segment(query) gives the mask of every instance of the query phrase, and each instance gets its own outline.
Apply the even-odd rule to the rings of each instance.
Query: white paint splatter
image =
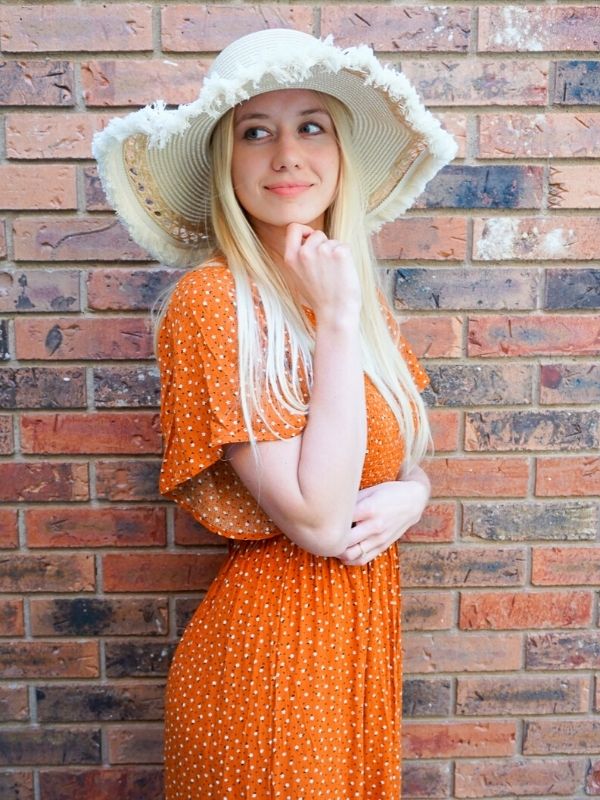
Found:
[[[544,237],[541,243],[541,249],[544,256],[551,257],[559,257],[565,255],[567,252],[568,241],[565,237],[565,231],[561,228],[555,228],[547,233]],[[573,235],[573,231],[571,230],[566,234],[571,236]]]
[[[512,6],[502,9],[504,27],[499,27],[494,37],[494,43],[500,46],[508,46],[516,50],[527,51],[542,51],[544,47],[543,42],[534,35],[534,25],[532,25],[528,9]]]
[[[519,221],[515,218],[499,217],[488,219],[485,224],[482,235],[476,246],[476,258],[483,260],[502,260],[515,258],[515,243],[518,235]]]

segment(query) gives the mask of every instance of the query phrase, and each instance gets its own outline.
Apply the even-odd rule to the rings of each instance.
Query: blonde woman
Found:
[[[221,53],[196,103],[171,112],[159,105],[113,123],[96,140],[95,149],[108,195],[138,241],[165,262],[194,267],[177,285],[160,318],[158,340],[165,450],[160,489],[211,529],[230,539],[230,555],[183,635],[169,673],[166,708],[166,795],[169,800],[269,800],[396,800],[400,795],[400,739],[401,687],[399,562],[395,542],[420,518],[429,497],[429,482],[419,463],[428,445],[429,429],[419,391],[427,382],[377,289],[368,232],[401,213],[454,152],[454,144],[424,108],[402,75],[382,66],[366,47],[344,51],[295,31],[277,30],[244,36]],[[213,253],[201,259],[208,240]]]

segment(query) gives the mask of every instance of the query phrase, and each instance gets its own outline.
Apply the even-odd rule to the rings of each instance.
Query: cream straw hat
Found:
[[[351,112],[354,149],[367,207],[367,226],[372,232],[406,210],[440,168],[453,159],[457,144],[421,102],[414,89],[403,74],[380,63],[366,45],[342,50],[334,46],[330,37],[323,41],[292,29],[269,29],[243,36],[224,49],[215,60],[196,101],[171,110],[161,101],[121,118],[115,118],[94,138],[93,149],[107,197],[127,226],[132,237],[161,262],[175,266],[197,265],[205,253],[207,235],[210,231],[210,137],[217,121],[232,107],[256,95],[279,89],[301,88],[325,93],[340,99]]]

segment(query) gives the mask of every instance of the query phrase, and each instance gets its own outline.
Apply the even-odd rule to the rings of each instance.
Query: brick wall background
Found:
[[[23,4],[4,0],[0,12],[0,554],[0,793],[3,800],[159,800],[163,682],[176,638],[223,559],[223,544],[158,498],[156,487],[160,451],[157,372],[153,363],[148,307],[173,276],[130,241],[105,204],[90,151],[91,135],[111,117],[161,96],[173,103],[192,100],[214,53],[238,35],[263,26],[294,26],[318,34],[334,33],[340,45],[368,41],[388,60],[399,64],[460,143],[459,157],[434,180],[408,217],[386,228],[377,240],[387,290],[433,380],[428,396],[438,452],[429,464],[435,496],[425,517],[403,545],[406,669],[404,798],[600,797],[600,632],[598,628],[600,447],[600,161],[600,6],[565,3],[394,3],[186,4],[179,2],[56,2]]]

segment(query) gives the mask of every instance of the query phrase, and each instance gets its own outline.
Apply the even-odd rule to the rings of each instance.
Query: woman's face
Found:
[[[232,161],[232,182],[237,199],[246,212],[259,238],[270,238],[276,229],[283,229],[292,222],[305,224],[317,229],[322,229],[326,209],[331,205],[337,189],[340,163],[339,149],[332,121],[318,94],[307,90],[292,89],[275,91],[259,95],[236,107],[234,114],[234,139]]]

